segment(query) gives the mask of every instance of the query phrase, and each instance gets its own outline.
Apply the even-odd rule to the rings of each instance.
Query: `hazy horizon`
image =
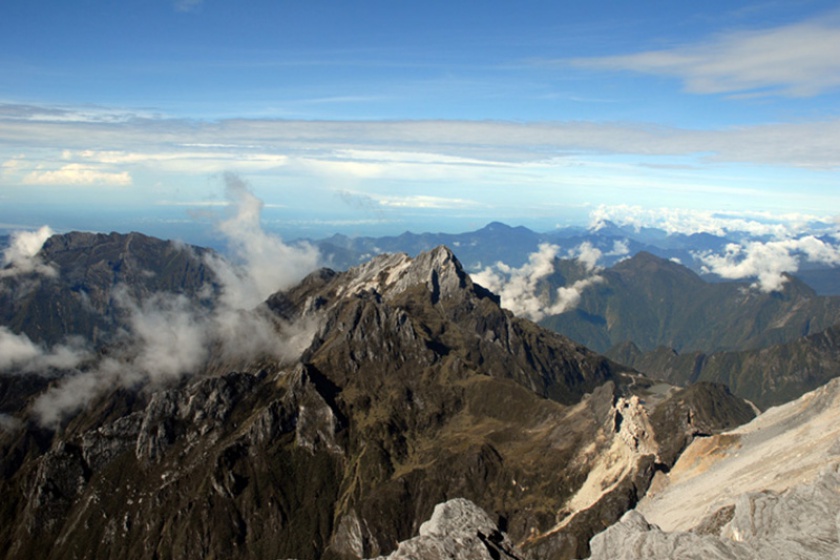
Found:
[[[225,173],[235,173],[264,202],[263,227],[287,238],[475,230],[494,220],[542,231],[565,225],[588,225],[607,215],[619,223],[651,225],[681,222],[703,231],[702,221],[723,216],[785,224],[785,231],[801,232],[803,223],[837,224],[840,157],[840,61],[840,10],[833,2],[715,2],[702,4],[529,2],[515,9],[506,3],[428,2],[421,5],[371,1],[290,5],[263,0],[242,6],[210,0],[105,3],[100,0],[52,5],[11,0],[0,9],[0,230],[34,229],[46,224],[56,230],[136,231],[194,241],[206,236],[225,204]]]

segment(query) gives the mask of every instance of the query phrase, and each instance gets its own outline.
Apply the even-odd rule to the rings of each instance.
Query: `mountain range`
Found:
[[[769,236],[754,234],[744,231],[681,233],[650,227],[637,227],[604,221],[593,227],[560,227],[548,232],[536,232],[523,226],[511,226],[498,222],[492,222],[475,231],[460,233],[422,233],[406,232],[397,236],[374,237],[337,235],[327,238],[305,240],[318,246],[328,265],[336,269],[344,269],[360,264],[378,254],[404,252],[413,256],[441,245],[451,248],[458,256],[466,271],[475,272],[501,261],[511,267],[519,267],[528,261],[528,256],[538,251],[541,244],[552,244],[559,247],[561,254],[571,254],[584,243],[600,252],[599,265],[609,267],[626,258],[643,251],[684,265],[710,282],[722,281],[704,262],[703,257],[709,254],[724,254],[729,245],[771,241]],[[797,267],[796,276],[821,295],[840,295],[840,268],[836,264],[822,264],[806,260]]]
[[[772,409],[744,428],[758,411],[743,396],[764,407],[790,400],[836,376],[836,298],[820,294],[791,276],[779,291],[763,292],[745,284],[710,282],[671,260],[644,251],[616,256],[611,268],[587,267],[578,259],[551,257],[552,271],[528,286],[547,308],[558,289],[597,274],[573,308],[546,316],[539,325],[506,309],[504,297],[484,288],[460,261],[461,247],[432,247],[414,254],[379,254],[344,270],[320,269],[248,306],[232,307],[230,283],[246,273],[222,267],[212,251],[133,234],[67,234],[50,237],[35,257],[37,266],[0,275],[0,397],[1,557],[169,558],[222,557],[331,558],[409,557],[554,558],[610,557],[658,518],[646,506],[704,457],[747,452],[774,435],[795,433],[822,453],[827,443],[805,435],[820,431],[807,411],[832,410],[801,403],[832,402],[838,384],[826,384],[821,397],[804,397],[784,416]],[[719,514],[699,509],[694,517],[706,534],[731,535],[741,511],[727,502]],[[491,224],[483,233],[539,244],[525,229]],[[831,483],[810,471],[801,488]],[[624,237],[605,242],[603,252],[632,243]],[[694,364],[687,376],[681,360]]]

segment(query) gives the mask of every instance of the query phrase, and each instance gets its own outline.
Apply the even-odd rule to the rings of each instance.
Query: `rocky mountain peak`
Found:
[[[464,271],[462,266],[451,250],[443,245],[429,251],[421,253],[414,259],[403,253],[381,255],[362,265],[351,269],[343,274],[344,287],[339,290],[338,295],[355,294],[372,290],[389,299],[419,285],[425,286],[435,300],[458,296],[463,288],[471,289],[473,285],[469,277]]]

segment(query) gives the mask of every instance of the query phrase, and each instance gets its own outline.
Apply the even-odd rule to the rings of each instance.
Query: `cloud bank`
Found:
[[[701,233],[722,236],[736,232],[756,236],[771,236],[781,238],[799,235],[810,231],[819,230],[829,231],[837,228],[837,222],[824,216],[802,213],[775,213],[752,211],[716,211],[676,208],[644,208],[640,206],[619,204],[620,205],[600,205],[589,213],[589,228],[596,231],[603,228],[610,222],[620,226],[630,226],[638,231],[642,228],[659,228],[670,234],[682,234],[689,235]]]
[[[88,180],[109,177],[118,183],[122,173],[154,166],[172,172],[259,171],[294,168],[329,176],[353,176],[365,179],[421,176],[426,177],[492,175],[511,170],[528,171],[521,165],[550,164],[557,158],[591,155],[632,154],[643,156],[690,156],[704,161],[731,162],[816,169],[838,169],[840,156],[835,148],[840,142],[840,120],[831,118],[812,122],[786,122],[704,130],[633,122],[534,121],[526,122],[448,120],[312,121],[281,119],[232,119],[209,121],[171,118],[145,114],[112,116],[119,111],[102,109],[103,115],[91,114],[90,109],[80,109],[0,104],[0,144],[15,146],[15,153],[3,154],[5,179],[19,184],[29,174],[80,172],[86,168],[105,175],[89,175]]]
[[[502,306],[508,309],[518,316],[526,317],[534,321],[538,321],[549,315],[556,315],[572,309],[579,304],[582,292],[589,287],[602,281],[602,277],[592,273],[597,270],[597,262],[602,256],[601,251],[586,242],[568,253],[578,260],[586,272],[592,275],[577,281],[570,286],[558,287],[552,295],[543,282],[555,271],[555,261],[560,250],[559,246],[546,243],[539,245],[538,251],[529,255],[528,261],[521,268],[514,268],[501,262],[471,275],[472,280],[500,296]]]

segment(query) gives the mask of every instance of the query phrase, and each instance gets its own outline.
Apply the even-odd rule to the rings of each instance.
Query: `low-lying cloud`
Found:
[[[529,259],[522,267],[514,268],[501,262],[471,275],[473,281],[487,288],[500,296],[502,306],[508,309],[518,316],[524,316],[534,321],[538,321],[549,315],[556,315],[567,311],[579,305],[582,292],[587,288],[602,281],[602,277],[593,273],[598,270],[597,263],[602,255],[600,250],[586,242],[569,252],[569,256],[576,258],[589,276],[575,282],[571,285],[556,288],[553,293],[545,286],[545,280],[555,272],[555,261],[560,250],[559,246],[546,243],[539,245],[538,251],[529,255]]]
[[[0,371],[37,372],[47,373],[56,370],[71,370],[77,368],[83,362],[89,358],[90,354],[83,341],[76,339],[72,339],[68,342],[48,349],[41,345],[34,343],[26,334],[16,334],[4,326],[0,326]]]
[[[260,221],[263,203],[237,174],[227,173],[224,178],[230,213],[226,218],[218,223],[218,229],[226,237],[231,255],[227,260],[213,254],[205,260],[222,282],[222,303],[230,308],[239,309],[250,308],[265,300],[272,293],[292,286],[317,267],[320,257],[318,248],[306,243],[287,245],[282,239],[263,230]]]
[[[291,286],[317,267],[319,256],[317,249],[309,245],[291,246],[262,230],[260,223],[262,203],[236,175],[225,175],[230,212],[218,225],[220,232],[226,236],[231,252],[230,260],[214,254],[205,258],[216,277],[218,290],[212,299],[196,300],[180,294],[155,293],[138,301],[125,286],[116,286],[112,293],[113,306],[125,311],[128,317],[122,332],[113,334],[106,356],[93,360],[93,353],[80,344],[46,348],[4,327],[0,328],[0,371],[46,373],[60,369],[66,375],[35,401],[32,411],[39,422],[47,426],[56,426],[67,416],[76,412],[98,395],[118,387],[157,386],[203,371],[210,364],[226,367],[239,367],[260,359],[292,360],[297,358],[310,342],[318,326],[317,320],[309,319],[290,324],[277,318],[262,304],[270,294]],[[22,236],[6,258],[17,266],[31,269],[46,230],[39,236]]]
[[[52,229],[47,226],[43,226],[35,231],[20,231],[12,234],[9,245],[3,252],[2,268],[0,266],[0,279],[22,274],[35,273],[53,277],[57,276],[58,272],[54,267],[46,263],[40,258],[39,253],[43,245],[54,233]]]
[[[723,254],[717,254],[708,252],[694,255],[703,263],[705,272],[716,274],[723,278],[734,279],[757,278],[752,286],[764,292],[780,291],[787,280],[785,274],[798,272],[801,261],[836,266],[840,265],[840,248],[814,236],[810,235],[799,238],[778,240],[766,242],[752,241],[742,244],[734,243],[727,245]]]

